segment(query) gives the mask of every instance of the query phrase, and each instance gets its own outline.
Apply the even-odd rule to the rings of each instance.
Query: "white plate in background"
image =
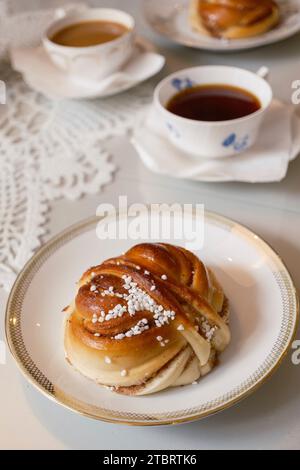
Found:
[[[189,23],[188,14],[190,0],[167,0],[163,1],[159,0],[144,0],[144,11],[145,17],[152,28],[160,34],[180,44],[196,48],[221,52],[255,48],[256,47],[274,43],[290,37],[300,31],[300,0],[277,0],[279,4],[281,12],[281,21],[278,26],[265,33],[255,37],[242,39],[226,40],[210,37],[194,31]]]

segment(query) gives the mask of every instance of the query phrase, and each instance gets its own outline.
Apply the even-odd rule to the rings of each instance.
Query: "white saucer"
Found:
[[[293,112],[293,108],[278,101],[274,100],[263,124],[255,146],[241,154],[219,159],[195,159],[173,145],[168,139],[164,131],[165,125],[155,111],[154,106],[150,109],[145,120],[135,129],[131,141],[143,162],[151,171],[174,177],[206,182],[221,182],[236,181],[252,183],[258,183],[280,181],[285,177],[288,169],[289,162],[300,153],[300,119]]]
[[[196,48],[223,52],[237,50],[250,49],[256,47],[274,43],[287,38],[295,34],[300,31],[300,0],[277,0],[279,4],[281,12],[281,20],[278,26],[263,34],[255,37],[242,39],[228,40],[224,40],[207,36],[193,31],[189,23],[188,16],[188,12],[190,0],[177,0],[177,2],[156,0],[144,0],[144,7],[145,17],[154,30],[172,40],[180,44]]]
[[[24,81],[33,89],[49,97],[59,99],[87,99],[111,96],[131,88],[157,74],[163,67],[165,63],[165,58],[161,55],[155,52],[152,45],[147,41],[138,37],[136,41],[135,51],[131,59],[123,68],[120,72],[100,82],[94,82],[80,81],[68,75],[53,64],[42,46],[34,48],[15,48],[10,51],[12,67],[23,75]]]
[[[18,278],[12,290],[7,307],[6,332],[10,349],[19,367],[27,379],[47,397],[68,408],[90,417],[118,423],[141,425],[155,425],[170,424],[199,419],[229,407],[256,390],[278,366],[292,342],[297,324],[297,294],[289,274],[281,260],[269,246],[256,235],[237,223],[212,213],[205,213],[204,247],[194,253],[215,271],[230,301],[231,311],[230,327],[232,335],[231,344],[220,359],[220,365],[196,385],[172,388],[146,397],[133,397],[115,394],[80,375],[65,360],[63,344],[63,309],[75,295],[77,281],[86,268],[129,249],[137,240],[99,240],[95,234],[99,218],[82,222],[61,233],[41,248],[27,264]],[[138,216],[139,224],[151,226],[151,220],[144,214]],[[186,240],[171,237],[166,242],[184,246]],[[172,216],[178,221],[183,213],[177,212]]]

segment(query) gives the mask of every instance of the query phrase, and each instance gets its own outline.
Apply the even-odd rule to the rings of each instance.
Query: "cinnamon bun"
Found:
[[[190,19],[192,27],[197,31],[206,34],[227,39],[236,39],[256,36],[266,32],[275,26],[279,22],[280,16],[279,8],[276,2],[272,0],[191,0],[190,9]]]
[[[65,326],[65,351],[68,362],[86,377],[119,393],[130,395],[146,395],[171,387],[193,383],[212,370],[217,363],[219,354],[226,348],[230,341],[230,332],[228,324],[229,305],[222,289],[213,272],[202,263],[195,255],[183,248],[161,243],[137,245],[121,256],[106,261],[101,264],[86,271],[79,282],[79,289],[74,302],[67,308]]]

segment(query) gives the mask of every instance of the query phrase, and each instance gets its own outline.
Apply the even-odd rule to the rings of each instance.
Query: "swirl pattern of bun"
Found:
[[[209,372],[217,362],[218,356],[230,342],[230,333],[228,325],[228,302],[221,287],[212,272],[192,253],[180,247],[159,243],[137,245],[121,256],[104,262],[100,265],[89,269],[82,277],[79,284],[79,290],[74,303],[68,307],[65,328],[65,348],[67,360],[85,376],[120,393],[131,395],[144,395],[156,392],[169,387],[193,383]]]
[[[213,36],[229,39],[236,39],[260,35],[274,27],[279,22],[280,14],[278,5],[272,0],[191,0],[190,15],[191,23],[194,29],[202,33],[209,34]]]

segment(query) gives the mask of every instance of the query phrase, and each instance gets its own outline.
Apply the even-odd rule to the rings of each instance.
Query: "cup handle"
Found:
[[[268,80],[269,75],[270,71],[268,67],[264,66],[263,66],[261,67],[260,67],[258,71],[256,73],[258,76],[266,80]]]

